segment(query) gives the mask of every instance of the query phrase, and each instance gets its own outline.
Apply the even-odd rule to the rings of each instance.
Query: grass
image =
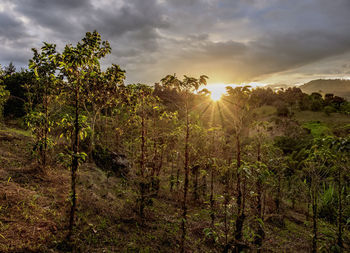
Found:
[[[29,130],[25,130],[16,128],[10,128],[2,126],[0,129],[0,133],[12,134],[26,136],[26,137],[30,137],[32,136]]]
[[[266,117],[274,115],[277,111],[276,107],[267,105],[263,105],[265,106],[262,106],[258,108],[254,109],[254,113],[255,113],[261,117]]]
[[[76,252],[178,252],[181,233],[180,223],[181,217],[181,194],[169,194],[168,171],[163,173],[159,196],[154,198],[152,206],[147,207],[145,211],[146,218],[143,223],[137,213],[137,189],[132,176],[126,181],[112,176],[108,178],[105,172],[99,169],[93,164],[84,164],[78,171],[78,205],[75,234],[73,238]],[[0,142],[0,153],[1,157],[0,166],[0,252],[66,252],[65,239],[68,224],[70,175],[67,169],[56,166],[52,166],[42,175],[35,170],[35,163],[30,162],[26,143],[31,142],[27,135],[19,134],[14,128],[8,131],[1,129],[6,133],[10,133],[19,137],[9,141]],[[224,240],[221,203],[218,199],[216,203],[217,213],[214,231],[218,237],[217,243],[205,236],[204,230],[210,227],[209,212],[199,204],[189,205],[188,216],[188,239],[185,247],[191,252],[222,252]],[[270,252],[305,252],[309,251],[311,224],[304,225],[304,221],[300,214],[293,213],[294,219],[285,218],[286,227],[280,228],[273,224],[266,224],[266,237],[264,241],[264,248]],[[328,235],[324,236],[327,232],[331,233],[330,238],[334,237],[334,228],[324,221],[320,226],[321,238],[320,245],[327,244],[330,240]],[[252,230],[245,225],[245,235],[251,236]],[[228,209],[228,219],[231,220],[234,207]],[[230,237],[234,225],[230,223]],[[271,113],[270,107],[264,113]],[[297,218],[300,222],[294,222]],[[252,210],[252,206],[247,209]]]
[[[303,124],[305,123],[318,121],[325,126],[326,126],[332,129],[336,127],[342,126],[345,125],[350,124],[350,117],[347,115],[342,114],[338,113],[332,113],[328,116],[323,112],[303,111],[297,111],[295,112],[294,112],[296,120]]]
[[[313,137],[320,137],[328,135],[332,134],[331,133],[331,129],[325,125],[325,124],[318,121],[309,121],[311,122],[304,123],[302,126],[307,129],[309,129]]]

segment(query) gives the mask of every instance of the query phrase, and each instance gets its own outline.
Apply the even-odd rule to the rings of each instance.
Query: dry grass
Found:
[[[161,187],[158,197],[152,199],[152,204],[146,208],[145,220],[141,220],[137,212],[137,188],[131,176],[129,181],[114,177],[107,177],[106,173],[97,168],[92,164],[84,164],[78,171],[78,206],[75,231],[73,239],[74,251],[79,252],[178,252],[179,248],[182,193],[169,194],[169,171],[163,173],[161,179]],[[68,200],[70,185],[70,174],[68,170],[61,167],[52,165],[43,174],[36,169],[35,162],[31,160],[29,149],[31,138],[19,133],[9,132],[14,137],[0,143],[0,252],[66,252],[68,248],[65,240],[68,222],[67,218],[70,204]],[[288,211],[288,206],[285,202],[286,213],[284,219],[286,226],[282,227],[266,222],[266,238],[264,242],[264,249],[269,252],[305,252],[309,251],[311,225],[305,221],[304,215]],[[203,201],[189,206],[188,225],[188,238],[186,246],[189,252],[222,252],[224,239],[223,224],[222,198],[216,196],[217,216],[214,231],[217,238],[216,242],[205,236],[204,229],[210,227],[210,214]],[[245,227],[245,235],[248,241],[251,235],[252,230],[248,227],[254,223],[254,219],[247,219]],[[228,209],[228,218],[229,222],[234,219],[234,205]],[[321,233],[325,234],[330,224],[323,223],[321,227]],[[253,206],[247,206],[248,216],[255,211]],[[232,222],[229,236],[232,236]]]

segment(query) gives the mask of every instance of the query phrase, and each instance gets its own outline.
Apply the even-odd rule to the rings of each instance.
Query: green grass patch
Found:
[[[303,124],[306,123],[314,121],[318,121],[322,123],[332,129],[335,127],[338,127],[344,125],[350,124],[350,118],[348,115],[337,113],[332,113],[329,115],[327,115],[323,112],[303,111],[296,111],[294,112],[296,120]]]
[[[27,137],[32,137],[30,131],[28,130],[19,129],[13,128],[9,128],[5,127],[1,129],[0,128],[0,132],[13,134],[26,136]]]
[[[311,135],[314,137],[320,137],[332,134],[330,128],[325,125],[326,124],[319,122],[321,121],[312,121],[303,124],[303,127],[310,130]]]

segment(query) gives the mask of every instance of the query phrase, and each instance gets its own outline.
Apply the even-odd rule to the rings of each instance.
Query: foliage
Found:
[[[37,190],[44,196],[40,201],[45,203],[45,213],[57,212],[59,217],[51,229],[53,236],[46,240],[54,243],[41,251],[97,251],[106,250],[227,252],[232,251],[301,251],[316,247],[347,249],[350,207],[349,189],[349,143],[346,125],[348,121],[345,114],[348,102],[331,94],[324,96],[318,93],[307,95],[297,88],[275,91],[269,88],[228,87],[225,95],[215,103],[210,100],[207,90],[198,91],[201,85],[206,85],[208,77],[204,75],[197,78],[186,76],[180,79],[175,75],[168,75],[154,86],[146,84],[124,84],[126,74],[116,63],[102,70],[100,62],[112,49],[96,31],[86,35],[77,45],[67,45],[62,52],[56,52],[56,45],[45,43],[40,50],[34,49],[29,72],[17,72],[13,69],[0,75],[5,85],[0,92],[0,97],[15,96],[23,91],[21,110],[25,108],[27,126],[33,135],[24,137],[28,147],[34,142],[33,154],[37,155],[41,164],[43,150],[47,150],[52,158],[51,169],[42,174],[22,174],[17,171],[19,154],[11,156],[1,150],[1,168],[10,168],[0,172],[4,179],[3,190],[12,190],[12,184],[30,184],[28,195]],[[15,217],[9,214],[21,210],[11,198],[16,195],[16,190],[4,195],[0,204],[1,223],[5,225],[0,230],[0,251],[3,231],[8,231]],[[19,132],[0,131],[0,150],[5,144],[8,150],[25,149],[25,144],[9,146],[12,142],[17,144]],[[71,179],[69,199],[70,206],[68,238],[65,234],[62,216],[67,215],[67,205],[61,192],[67,192],[69,175]],[[30,230],[36,236],[48,220],[41,220],[45,215],[31,221],[40,227]],[[123,160],[122,179],[105,170],[119,171],[119,160]],[[60,186],[57,192],[50,188],[52,183]],[[23,208],[25,213],[20,217],[28,217],[29,208]],[[6,87],[15,79],[12,91]],[[336,125],[345,129],[331,132]],[[56,161],[70,170],[62,170]],[[56,182],[50,178],[53,173],[57,176]]]
[[[5,91],[5,86],[1,85],[1,81],[0,83],[0,120],[2,119],[3,113],[3,107],[6,102],[8,99],[10,95],[10,92],[6,90]]]

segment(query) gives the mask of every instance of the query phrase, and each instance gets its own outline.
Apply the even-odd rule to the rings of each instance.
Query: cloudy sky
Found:
[[[31,47],[40,48],[43,41],[57,44],[59,49],[68,43],[74,44],[83,38],[86,32],[96,30],[101,34],[103,39],[110,41],[113,53],[105,59],[104,65],[115,63],[121,65],[127,72],[128,82],[139,82],[151,84],[158,81],[167,74],[187,75],[196,76],[203,74],[209,75],[211,83],[283,83],[294,84],[318,78],[350,77],[350,0],[345,0],[0,0],[0,63],[3,67],[11,61],[18,67],[26,66],[32,56]]]

